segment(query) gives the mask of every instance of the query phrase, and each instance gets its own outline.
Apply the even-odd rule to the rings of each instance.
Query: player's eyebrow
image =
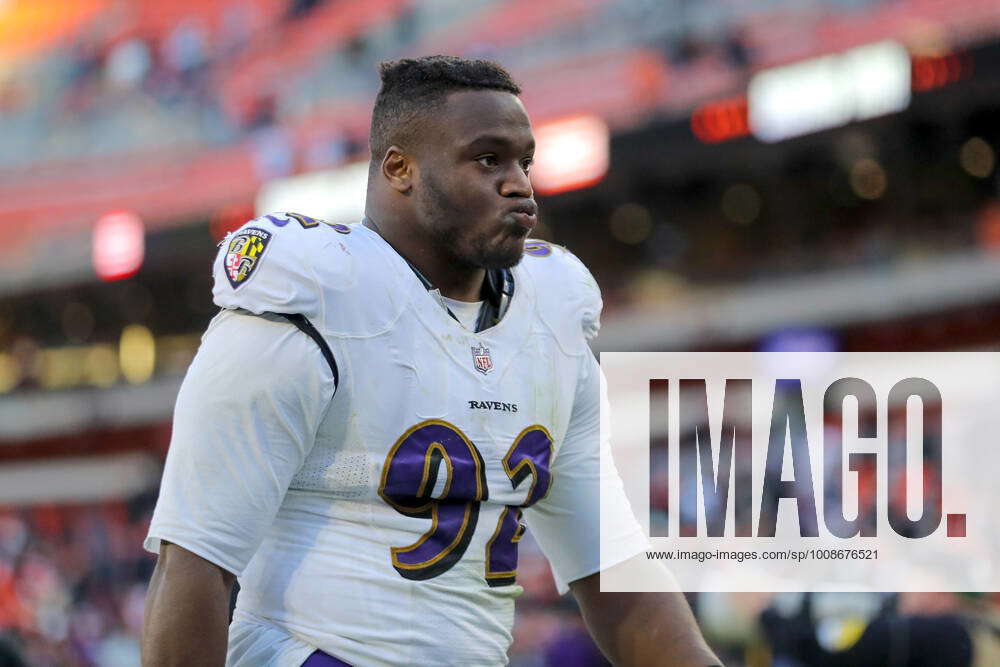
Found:
[[[482,149],[495,147],[500,148],[517,148],[516,143],[506,136],[489,134],[477,136],[465,146],[470,150]],[[527,152],[535,151],[535,141],[532,136],[526,148]]]

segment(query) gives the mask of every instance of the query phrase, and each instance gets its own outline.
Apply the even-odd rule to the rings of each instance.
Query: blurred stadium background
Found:
[[[522,82],[540,142],[534,176],[543,219],[538,235],[568,246],[589,265],[605,290],[606,310],[598,350],[842,350],[857,351],[995,349],[1000,342],[1000,204],[996,164],[1000,140],[1000,3],[993,0],[289,0],[0,0],[0,638],[0,665],[14,649],[31,665],[135,665],[145,589],[154,561],[141,548],[168,442],[174,395],[213,310],[209,267],[219,238],[259,211],[292,210],[346,224],[360,219],[368,122],[380,59],[437,53],[495,58]],[[875,619],[915,616],[942,655],[958,656],[972,636],[981,661],[998,635],[990,596],[843,596],[775,599],[762,595],[692,597],[709,639],[731,665],[864,664],[953,664],[916,648],[908,658],[868,662],[828,654],[851,645]],[[538,547],[523,541],[519,579],[524,586],[511,656],[519,666],[599,664],[571,601],[558,597]]]

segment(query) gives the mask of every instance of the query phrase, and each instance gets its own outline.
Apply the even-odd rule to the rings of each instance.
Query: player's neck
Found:
[[[443,296],[459,301],[472,302],[482,301],[482,292],[486,271],[480,268],[475,268],[459,271],[453,266],[443,266],[438,272],[427,271],[419,265],[417,266],[424,274],[439,290]]]
[[[486,273],[485,269],[473,267],[465,267],[458,264],[446,253],[438,251],[432,244],[411,233],[404,234],[398,233],[393,225],[376,223],[367,215],[362,223],[377,233],[399,254],[414,266],[443,296],[460,301],[473,302],[480,301]]]

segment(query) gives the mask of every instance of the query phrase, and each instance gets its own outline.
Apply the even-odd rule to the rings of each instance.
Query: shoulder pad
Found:
[[[525,243],[524,256],[520,264],[527,271],[534,286],[541,313],[548,314],[561,323],[569,321],[577,332],[582,331],[585,341],[597,336],[600,325],[600,316],[603,306],[600,289],[589,270],[576,256],[564,247],[545,241],[529,239]],[[552,322],[554,331],[559,332],[562,327]]]
[[[257,314],[268,312],[303,315],[318,324],[326,318],[322,286],[347,287],[353,284],[354,267],[352,256],[337,243],[352,231],[349,226],[329,224],[303,215],[291,213],[273,213],[251,220],[221,241],[213,267],[214,279],[213,297],[216,304],[223,308],[241,308]]]

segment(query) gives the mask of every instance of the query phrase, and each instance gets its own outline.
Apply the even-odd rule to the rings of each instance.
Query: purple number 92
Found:
[[[489,498],[483,456],[459,428],[443,420],[427,420],[407,430],[388,452],[378,493],[389,505],[406,516],[431,520],[431,527],[413,545],[391,548],[392,565],[403,578],[417,580],[431,579],[447,571],[461,559],[467,549],[478,523],[480,504]],[[530,478],[524,501],[518,506],[506,506],[500,515],[494,532],[486,547],[486,581],[491,586],[511,585],[515,581],[517,562],[517,544],[524,532],[520,507],[528,507],[545,497],[551,485],[552,437],[544,426],[534,425],[526,428],[517,436],[502,462],[513,489],[518,489]],[[441,473],[446,475],[438,499],[431,496]]]

